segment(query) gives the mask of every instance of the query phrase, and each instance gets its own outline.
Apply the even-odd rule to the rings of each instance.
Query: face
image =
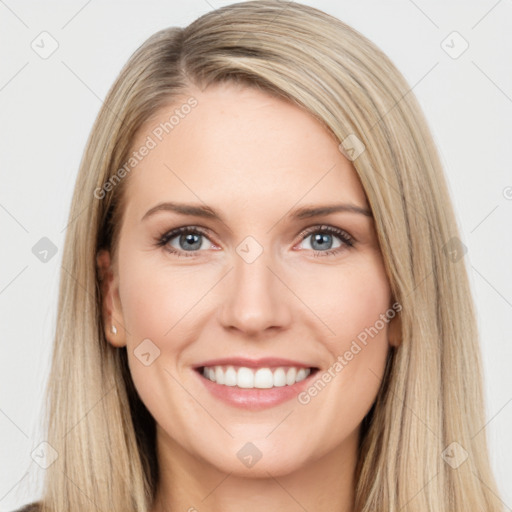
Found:
[[[131,374],[140,397],[157,422],[158,441],[171,448],[176,457],[187,457],[227,472],[250,475],[287,474],[329,454],[342,453],[354,445],[361,422],[376,398],[390,344],[392,298],[371,215],[365,194],[350,161],[339,151],[337,142],[321,124],[299,108],[255,90],[226,84],[190,92],[198,102],[159,141],[154,128],[167,121],[181,103],[164,108],[140,132],[132,147],[139,148],[151,137],[156,144],[127,177],[126,202],[115,263],[105,251],[97,259],[109,279],[105,280],[104,312],[108,342],[118,347],[126,346]],[[333,212],[309,211],[320,207],[345,205]],[[117,334],[110,333],[110,324],[116,324]],[[172,209],[171,204],[196,208]],[[200,372],[205,365],[207,378]]]

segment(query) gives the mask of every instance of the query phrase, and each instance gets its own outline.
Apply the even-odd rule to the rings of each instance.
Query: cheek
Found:
[[[390,307],[391,298],[389,284],[379,251],[367,254],[352,265],[344,268],[330,276],[328,292],[324,295],[323,304],[319,306],[323,312],[322,318],[332,332],[323,339],[331,358],[330,373],[334,387],[343,387],[343,397],[358,408],[358,403],[364,407],[370,403],[378,387],[370,384],[377,384],[384,370],[388,348],[387,331],[390,317],[385,315]]]
[[[192,267],[178,271],[171,271],[164,258],[160,257],[149,258],[143,253],[125,258],[120,267],[120,272],[123,277],[120,284],[120,296],[125,324],[129,334],[128,344],[134,344],[145,338],[160,340],[167,339],[173,335],[173,329],[178,329],[187,323],[187,315],[207,289],[204,277],[197,272],[191,271]]]
[[[309,293],[311,307],[318,315],[329,330],[324,339],[333,351],[337,352],[346,350],[346,346],[366,329],[371,328],[390,307],[391,298],[389,284],[379,251],[365,253],[365,256],[337,268],[322,269],[322,273],[317,273],[314,282],[308,282],[305,286],[316,291]],[[386,330],[381,321],[378,324],[379,330]],[[302,293],[307,293],[305,288]]]
[[[384,371],[389,347],[387,336],[389,321],[394,315],[394,311],[388,312],[391,300],[389,284],[379,253],[374,253],[357,264],[338,273],[333,273],[324,303],[322,319],[334,333],[324,338],[324,344],[330,354],[331,360],[328,368],[319,375],[298,399],[306,408],[312,416],[323,422],[325,427],[336,425],[339,429],[338,435],[343,437],[357,427],[369,410],[376,397]],[[325,403],[330,403],[334,407],[326,408]]]
[[[194,320],[193,307],[201,297],[199,293],[205,286],[204,277],[187,270],[181,272],[171,271],[162,256],[153,258],[143,252],[131,251],[126,247],[123,258],[119,260],[120,282],[120,295],[123,316],[127,332],[127,347],[129,368],[136,389],[142,401],[159,424],[166,425],[170,418],[181,418],[190,415],[193,419],[197,414],[196,405],[191,397],[176,381],[176,370],[179,365],[181,355],[188,342],[186,331]]]

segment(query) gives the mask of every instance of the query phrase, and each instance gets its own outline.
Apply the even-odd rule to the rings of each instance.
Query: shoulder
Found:
[[[34,502],[13,511],[14,512],[39,512],[40,510],[40,503],[38,502]]]

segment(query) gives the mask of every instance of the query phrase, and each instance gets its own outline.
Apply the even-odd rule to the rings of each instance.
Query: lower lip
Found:
[[[259,410],[273,407],[292,399],[310,385],[311,381],[317,374],[319,370],[311,370],[311,373],[303,380],[292,385],[262,389],[258,388],[240,388],[236,386],[230,386],[220,385],[208,379],[202,375],[202,371],[194,371],[208,391],[217,398],[228,404],[239,408],[251,410]]]

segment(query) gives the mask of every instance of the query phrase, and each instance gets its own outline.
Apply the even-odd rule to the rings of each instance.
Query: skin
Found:
[[[190,89],[199,104],[129,174],[117,259],[112,262],[108,251],[98,253],[98,264],[103,274],[105,336],[114,347],[127,347],[130,369],[137,391],[157,423],[157,452],[161,475],[156,501],[151,512],[170,511],[232,512],[240,510],[263,511],[353,511],[354,479],[360,424],[376,398],[390,345],[395,345],[396,318],[389,323],[306,405],[293,400],[261,411],[246,411],[223,403],[209,393],[191,367],[204,360],[230,356],[262,357],[272,356],[304,361],[326,372],[365,328],[372,326],[393,303],[372,217],[352,212],[341,212],[293,221],[286,216],[300,206],[345,203],[369,209],[367,199],[350,161],[338,150],[338,142],[318,121],[297,107],[252,88],[225,84],[202,90]],[[164,233],[181,226],[200,226],[209,230],[199,249],[190,249],[178,234],[167,245],[193,256],[180,258],[155,243]],[[161,210],[141,221],[148,210],[165,201],[206,204],[223,214],[225,222]],[[321,248],[313,240],[322,230],[299,236],[304,229],[323,225],[341,228],[355,240],[352,248],[330,232]],[[264,252],[250,265],[235,250],[249,234],[258,242]],[[162,109],[140,132],[132,147],[139,148],[156,125],[169,119],[177,104]],[[160,349],[160,355],[147,367],[133,353],[146,338]],[[236,453],[249,441],[263,454],[252,468],[242,464]],[[326,256],[328,249],[340,251]],[[115,323],[117,335],[109,330]]]

